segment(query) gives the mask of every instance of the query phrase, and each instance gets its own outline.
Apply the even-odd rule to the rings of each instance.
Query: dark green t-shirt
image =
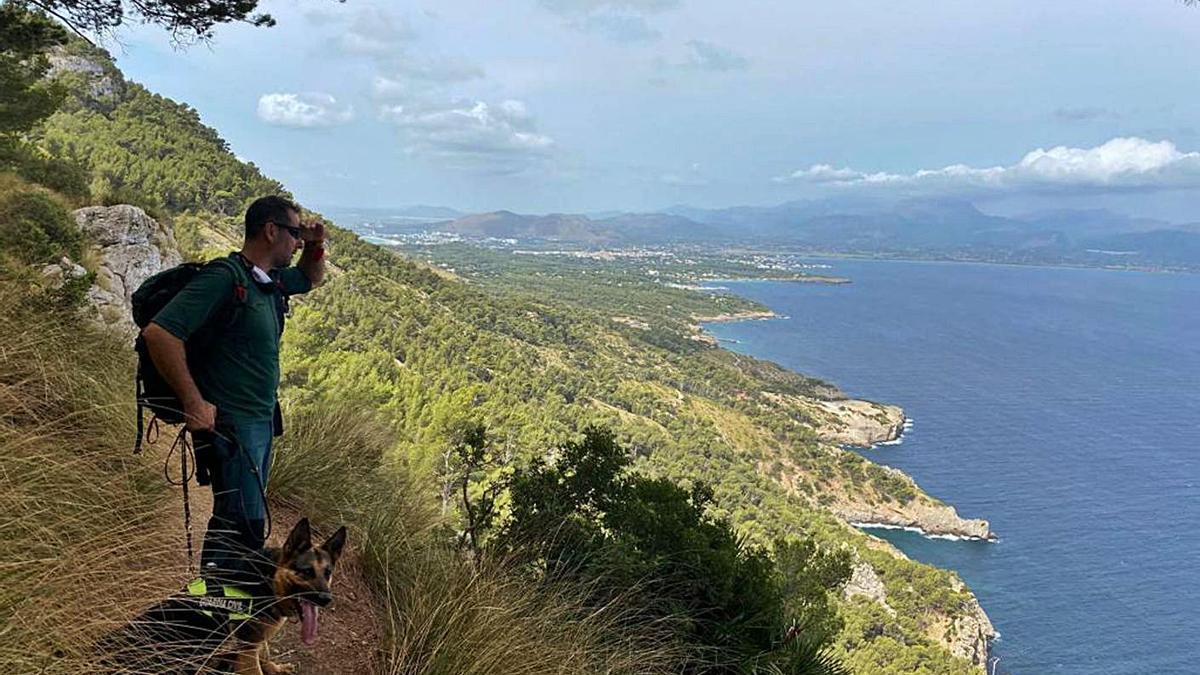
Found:
[[[254,278],[237,253],[230,255],[229,263],[211,263],[199,272],[151,321],[185,342],[215,320],[230,320],[228,325],[207,327],[214,332],[202,359],[188,366],[197,387],[206,400],[216,406],[219,420],[237,423],[268,421],[273,417],[279,379],[279,347],[282,327],[276,305],[276,293],[291,295],[309,292],[312,285],[303,272],[293,266],[272,273],[278,284],[260,284]],[[246,289],[245,303],[231,315],[221,310],[235,303],[235,288],[239,284]]]

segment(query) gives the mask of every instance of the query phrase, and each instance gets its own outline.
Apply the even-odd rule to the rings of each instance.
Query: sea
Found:
[[[991,645],[995,672],[1023,674],[1164,675],[1200,672],[1200,275],[957,263],[823,259],[831,274],[852,279],[846,286],[758,281],[720,282],[732,292],[768,305],[782,318],[706,326],[725,346],[834,383],[850,396],[901,405],[913,422],[898,444],[859,449],[869,459],[905,470],[930,494],[953,504],[964,517],[989,519],[998,542],[940,540],[905,531],[872,530],[915,559],[957,571],[974,591],[1002,636]]]

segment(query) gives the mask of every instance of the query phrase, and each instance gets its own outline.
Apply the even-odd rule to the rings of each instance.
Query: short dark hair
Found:
[[[290,224],[289,212],[301,213],[299,207],[292,201],[276,194],[257,198],[248,208],[245,215],[245,236],[247,240],[257,237],[263,230],[267,222],[273,222],[283,225]]]

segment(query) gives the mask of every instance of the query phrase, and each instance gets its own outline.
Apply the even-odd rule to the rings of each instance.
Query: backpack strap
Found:
[[[233,292],[218,311],[218,315],[224,316],[225,327],[230,326],[236,319],[241,305],[245,303],[247,296],[247,271],[241,263],[240,254],[233,253],[228,256],[216,258],[205,263],[205,267],[214,265],[225,268],[229,273],[233,282]],[[144,441],[152,443],[151,434],[157,436],[158,424],[157,416],[152,417],[148,425],[144,419],[146,408],[142,403],[145,396],[140,358],[135,380],[135,399],[137,403],[134,454],[140,454]],[[212,340],[213,332],[217,318],[213,317],[194,337],[199,337],[198,342],[207,343]],[[139,333],[137,338],[139,351],[144,339]],[[206,348],[208,344],[203,344],[200,349]]]

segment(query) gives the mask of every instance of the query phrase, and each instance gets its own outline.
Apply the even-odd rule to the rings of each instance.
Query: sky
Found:
[[[299,0],[262,3],[278,22],[275,27],[220,26],[212,43],[180,48],[159,28],[129,25],[108,45],[126,76],[194,108],[238,153],[284,183],[306,206],[376,207],[433,204],[473,211],[508,209],[521,212],[647,211],[678,204],[708,207],[775,204],[791,200],[866,195],[968,199],[993,212],[1097,206],[1176,221],[1200,221],[1192,212],[1200,200],[1200,13],[1176,0],[910,0],[888,3],[871,0],[457,0],[403,2]]]

